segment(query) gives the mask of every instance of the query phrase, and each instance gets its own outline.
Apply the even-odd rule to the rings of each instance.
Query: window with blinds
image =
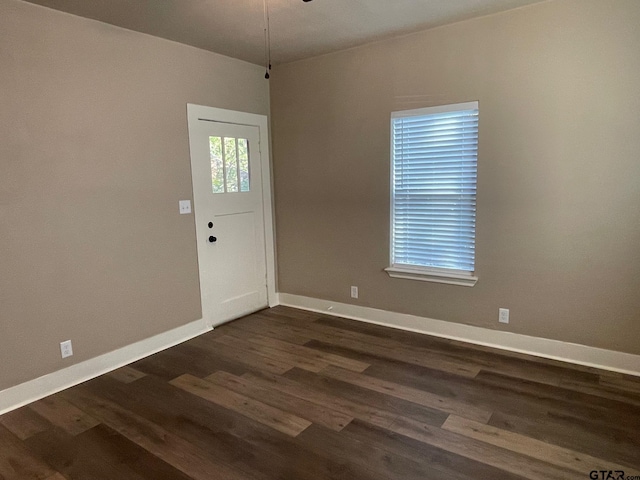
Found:
[[[475,285],[475,232],[478,135],[478,102],[466,103],[392,113],[392,211],[391,266],[387,270],[392,276],[466,285]]]

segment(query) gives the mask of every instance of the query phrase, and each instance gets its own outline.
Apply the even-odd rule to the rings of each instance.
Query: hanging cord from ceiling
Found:
[[[270,27],[269,8],[268,4],[268,0],[263,0],[264,14],[264,26],[265,48],[265,79],[270,79],[271,61],[271,50]],[[306,3],[313,0],[302,0]]]
[[[266,70],[265,75],[265,79],[270,79],[271,61],[271,51],[270,30],[269,13],[268,0],[263,0],[264,12],[264,25],[265,47],[265,66]]]

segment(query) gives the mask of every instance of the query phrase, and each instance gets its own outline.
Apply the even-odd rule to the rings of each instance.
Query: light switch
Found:
[[[190,214],[191,212],[191,201],[189,200],[180,200],[179,203],[179,208],[180,214]]]

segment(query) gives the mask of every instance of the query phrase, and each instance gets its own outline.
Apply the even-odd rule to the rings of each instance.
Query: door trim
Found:
[[[259,128],[259,149],[262,174],[262,187],[264,226],[267,296],[268,305],[272,307],[278,304],[276,289],[275,260],[275,230],[273,212],[273,205],[270,150],[268,124],[268,116],[192,104],[187,104],[187,116],[189,131],[190,151],[193,150],[192,127],[200,121],[206,121],[253,126]],[[191,190],[195,210],[197,208],[196,200]],[[196,242],[203,241],[196,236]],[[201,289],[201,308],[203,306]],[[194,217],[194,233],[195,231],[195,215]],[[197,262],[200,266],[200,258]]]

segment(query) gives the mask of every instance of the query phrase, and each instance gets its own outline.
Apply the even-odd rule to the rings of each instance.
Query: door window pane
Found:
[[[238,192],[238,174],[237,151],[237,146],[236,139],[225,137],[224,140],[224,161],[226,173],[226,192]]]
[[[224,178],[224,168],[222,158],[222,144],[221,137],[215,137],[209,137],[210,145],[211,174],[212,178],[212,193],[225,193]]]
[[[247,139],[241,138],[210,136],[209,139],[212,185],[212,191],[214,194],[225,193],[246,192],[250,192],[249,146]]]
[[[250,191],[249,161],[248,140],[240,138],[238,141],[239,172],[240,174],[240,192],[246,192]]]

